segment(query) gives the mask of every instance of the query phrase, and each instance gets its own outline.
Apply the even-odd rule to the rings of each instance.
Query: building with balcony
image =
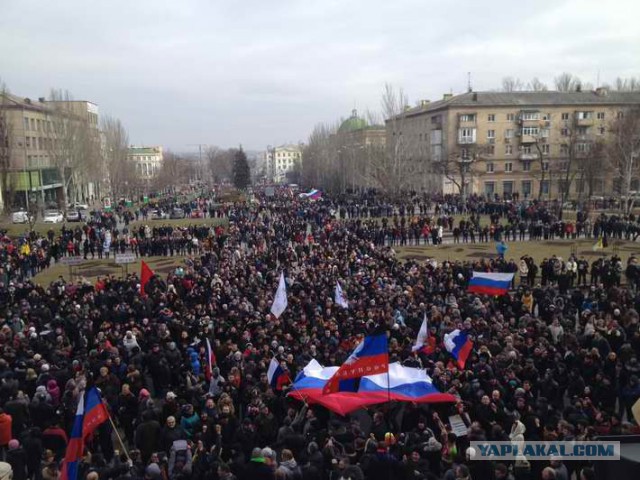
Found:
[[[287,173],[292,172],[297,166],[301,165],[303,144],[286,144],[275,147],[269,146],[263,154],[263,161],[266,166],[267,181],[271,183],[287,183]]]
[[[35,203],[41,206],[57,202],[61,207],[64,201],[80,201],[89,202],[100,196],[101,180],[106,176],[100,169],[100,152],[99,113],[97,104],[86,101],[49,101],[42,97],[36,100],[0,92],[0,135],[3,145],[1,157],[0,207],[28,206]]]
[[[586,194],[601,195],[615,191],[613,173],[608,170],[605,158],[590,158],[593,146],[599,140],[605,140],[611,123],[624,109],[640,105],[640,92],[613,92],[600,87],[594,91],[574,92],[470,92],[455,96],[448,94],[441,100],[433,102],[424,101],[417,107],[408,109],[394,119],[387,119],[387,140],[403,138],[402,147],[409,150],[407,157],[417,160],[413,187],[434,191],[442,190],[446,193],[458,193],[462,184],[464,194],[474,193],[503,198],[559,198],[561,190],[565,190],[566,172],[570,170],[570,197],[576,198]],[[597,175],[586,173],[587,160],[598,165]]]
[[[144,146],[130,146],[128,152],[129,159],[134,166],[137,177],[144,183],[149,182],[157,176],[162,168],[163,158],[163,150],[162,146],[152,146],[148,147]]]

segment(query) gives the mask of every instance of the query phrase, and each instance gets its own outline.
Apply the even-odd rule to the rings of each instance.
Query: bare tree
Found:
[[[467,195],[474,178],[479,173],[477,170],[478,162],[486,152],[485,147],[477,144],[467,144],[457,148],[447,156],[433,163],[438,172],[454,184],[457,189],[460,196],[463,197]]]
[[[339,191],[341,184],[339,164],[339,142],[337,137],[338,129],[338,125],[319,124],[314,127],[302,152],[302,182],[307,185],[333,192]]]
[[[614,89],[618,91],[640,91],[640,78],[631,77],[627,78],[617,77],[614,84]]]
[[[10,174],[10,168],[12,140],[11,124],[8,119],[6,108],[8,101],[8,90],[5,84],[0,79],[0,210],[5,209],[9,209],[14,199],[14,183],[11,179]]]
[[[504,92],[512,92],[519,91],[523,90],[524,86],[523,82],[518,78],[516,78],[509,76],[503,77],[502,82],[502,86],[501,90]]]
[[[565,72],[555,77],[554,82],[557,91],[564,92],[576,91],[580,88],[582,83],[579,78],[567,72]]]
[[[538,77],[534,77],[528,85],[527,88],[531,91],[538,92],[547,91],[548,89],[547,85],[541,81]]]
[[[605,157],[605,142],[599,139],[593,143],[589,149],[580,160],[578,168],[578,177],[580,188],[578,189],[579,195],[579,202],[585,193],[588,201],[593,197],[596,180],[603,177],[603,169],[606,164],[603,160]]]
[[[170,189],[174,186],[185,184],[197,176],[197,163],[195,159],[190,159],[168,150],[163,153],[163,162],[159,173],[155,181],[156,188],[161,190]]]
[[[633,107],[621,111],[611,124],[610,133],[607,143],[607,154],[617,182],[619,186],[623,201],[623,211],[627,214],[632,211],[635,201],[635,195],[632,195],[633,185],[637,183],[640,176],[640,107]]]
[[[232,177],[233,153],[228,150],[224,150],[215,146],[211,146],[206,149],[205,153],[209,169],[211,173],[214,183],[221,183],[224,181],[230,181]]]
[[[101,128],[104,140],[103,151],[111,194],[116,200],[122,197],[130,197],[130,182],[133,185],[137,176],[133,162],[128,155],[129,141],[128,135],[125,129],[119,120],[111,117],[103,117]]]
[[[94,174],[102,174],[99,133],[97,129],[90,126],[86,115],[75,109],[72,97],[68,91],[52,90],[49,101],[52,129],[47,140],[49,156],[54,166],[58,169],[63,186],[63,203],[68,203],[70,198],[75,200],[83,198],[85,193],[81,189],[88,182],[96,178]]]

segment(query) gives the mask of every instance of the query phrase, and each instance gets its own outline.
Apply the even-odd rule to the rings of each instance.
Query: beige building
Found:
[[[162,167],[163,159],[163,149],[161,146],[143,147],[139,147],[131,146],[128,152],[128,156],[135,167],[135,171],[139,179],[145,182],[150,181],[158,175]]]
[[[443,99],[435,102],[424,101],[417,107],[409,109],[396,118],[387,120],[387,143],[392,139],[406,151],[405,156],[413,161],[416,174],[413,187],[418,190],[426,185],[434,185],[446,193],[458,193],[462,188],[466,194],[476,193],[505,198],[559,198],[568,177],[570,197],[575,198],[588,194],[599,195],[613,192],[614,182],[605,160],[593,147],[600,139],[605,141],[610,123],[625,108],[640,104],[640,92],[612,92],[601,88],[594,91],[576,92],[470,92],[456,96],[444,95]]]
[[[98,106],[88,101],[64,101],[54,102],[41,98],[34,100],[8,94],[0,94],[0,113],[2,120],[3,130],[0,134],[4,139],[6,147],[3,151],[2,184],[0,191],[0,206],[28,205],[31,201],[40,204],[61,203],[65,198],[69,201],[89,201],[100,196],[100,179],[105,176],[90,164],[82,168],[84,159],[88,162],[91,155],[100,155],[100,137],[98,127]]]
[[[268,148],[264,155],[264,160],[266,164],[267,179],[271,182],[276,183],[287,183],[287,172],[292,171],[295,165],[301,163],[303,145],[287,144],[273,148]]]

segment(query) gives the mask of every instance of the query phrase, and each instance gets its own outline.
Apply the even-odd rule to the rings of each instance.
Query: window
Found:
[[[460,114],[459,121],[462,122],[475,122],[475,114],[462,114],[461,116]]]
[[[459,130],[459,143],[475,143],[476,139],[476,129],[474,128],[462,128],[460,129]]]
[[[531,154],[532,152],[532,147],[529,145],[525,146],[524,145],[521,149],[523,154]]]
[[[488,122],[495,122],[495,114],[488,114]]]
[[[620,111],[618,112],[617,113],[617,118],[620,119],[624,117],[624,112]]]
[[[542,153],[546,155],[549,155],[550,151],[550,145],[546,144],[543,144],[541,150],[542,148]]]
[[[495,138],[495,130],[493,129],[489,129],[487,132],[487,138]]]
[[[486,172],[491,173],[495,172],[494,171],[494,163],[492,162],[490,162],[486,164]]]
[[[550,130],[547,128],[545,128],[540,130],[540,137],[544,138],[548,138],[550,134]]]
[[[531,164],[532,162],[528,160],[524,161],[522,162],[523,170],[525,172],[530,172],[531,170]]]
[[[539,133],[539,128],[537,127],[523,127],[522,130],[522,135],[533,136],[537,136]]]
[[[579,135],[583,136],[588,135],[588,127],[584,126],[579,126],[577,131],[578,135]]]
[[[514,121],[515,119],[515,114],[511,113],[508,113],[506,116],[507,121]]]
[[[513,153],[513,146],[511,145],[505,145],[505,155],[512,155]]]
[[[25,130],[29,130],[29,120],[28,118],[24,118],[24,128]]]
[[[605,118],[605,112],[597,112],[597,119],[600,120],[604,120]]]
[[[543,162],[542,166],[542,170],[544,171],[548,171],[549,169],[549,163],[550,162],[546,161],[544,162]]]
[[[492,196],[495,192],[495,183],[493,182],[485,182],[484,187],[485,185],[485,195],[490,196]]]
[[[438,145],[442,144],[442,130],[431,130],[430,134],[431,138],[431,142],[429,142],[433,145]]]
[[[36,130],[35,123],[35,119],[31,118],[33,119],[30,119],[31,125],[31,130],[34,131]]]
[[[503,184],[503,194],[508,196],[512,195],[513,191],[513,182],[511,181],[504,181]]]
[[[538,112],[523,112],[521,115],[522,120],[528,121],[533,120],[540,120],[540,113]]]
[[[468,160],[470,157],[470,153],[468,149],[466,148],[462,148],[461,151],[460,155],[461,159],[466,160]]]
[[[42,131],[42,123],[40,119],[37,119],[36,126],[36,130],[38,131]]]
[[[513,163],[511,162],[506,162],[505,165],[505,172],[509,173],[513,171]]]
[[[543,113],[542,119],[546,121],[550,121],[551,119],[551,114],[549,113],[545,113],[544,115]]]
[[[549,180],[543,180],[545,181],[541,181],[540,187],[541,189],[542,194],[549,194]]]
[[[561,115],[561,119],[564,120],[568,120],[569,118],[569,113],[562,113]]]
[[[495,145],[488,145],[486,148],[486,154],[491,156],[495,155]]]
[[[431,124],[440,124],[441,122],[441,115],[435,115],[430,118]]]
[[[598,130],[598,135],[604,135],[606,130],[605,131],[605,127],[598,127],[597,132]]]
[[[423,137],[421,132],[419,135],[419,140],[422,141],[422,137]]]
[[[30,148],[31,146],[31,137],[27,136],[25,139],[25,144],[27,148]]]
[[[514,130],[512,129],[508,129],[506,130],[505,131],[505,138],[513,138],[514,136]]]
[[[431,148],[431,152],[432,160],[436,162],[441,160],[442,154],[442,145],[432,145]]]
[[[577,142],[576,147],[577,152],[581,153],[585,153],[589,151],[590,149],[590,144],[586,143],[578,143]]]
[[[561,144],[560,147],[560,154],[563,155],[568,155],[569,153],[569,146],[566,144]]]
[[[527,181],[522,181],[522,193],[525,198],[529,197],[531,195],[532,191],[532,182],[529,180],[525,180]]]
[[[561,135],[564,136],[569,136],[569,129],[567,128],[562,128],[561,131]]]
[[[580,112],[576,112],[576,118],[579,120],[592,119],[593,117],[593,112],[589,111],[578,111]]]

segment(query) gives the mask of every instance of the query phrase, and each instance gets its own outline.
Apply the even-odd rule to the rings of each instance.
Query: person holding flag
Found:
[[[334,300],[336,304],[345,309],[349,309],[348,301],[344,294],[341,286],[339,282],[340,281],[336,281],[335,293]]]
[[[466,333],[458,329],[456,329],[451,332],[444,335],[444,344],[446,349],[456,360],[459,368],[464,369],[465,367],[466,361],[472,350],[473,346],[472,342]]]
[[[289,374],[288,369],[280,364],[274,356],[270,362],[267,372],[268,381],[274,391],[282,391],[285,384],[291,383],[291,378]]]
[[[140,287],[140,295],[144,297],[146,294],[145,288],[146,286],[154,275],[153,270],[149,267],[145,261],[141,261]]]
[[[341,391],[344,380],[358,379],[367,375],[373,375],[388,372],[389,364],[389,359],[387,339],[387,334],[381,334],[365,337],[343,364],[327,382],[323,389],[323,394],[325,395]]]
[[[288,304],[287,299],[286,283],[284,273],[283,271],[280,276],[278,288],[275,295],[271,309],[271,313],[277,318],[279,318],[287,307]]]
[[[412,348],[412,352],[416,352],[419,351],[424,353],[427,355],[431,354],[435,351],[436,343],[436,339],[429,334],[427,318],[427,315],[425,311],[422,324],[417,336],[415,344]]]

